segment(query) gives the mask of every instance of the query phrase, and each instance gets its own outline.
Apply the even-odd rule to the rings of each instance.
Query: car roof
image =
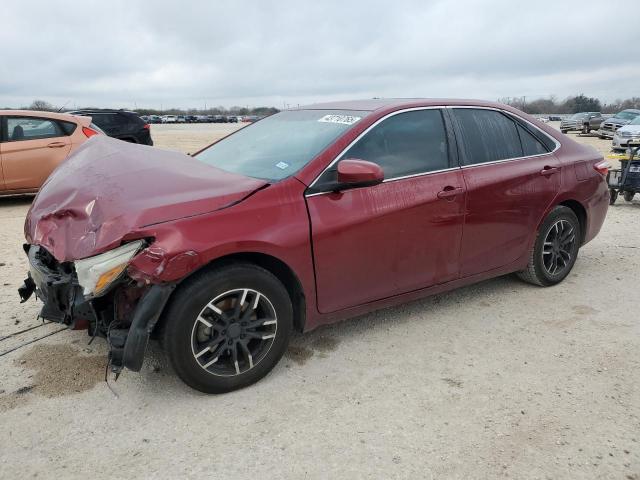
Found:
[[[348,110],[375,111],[381,109],[399,109],[426,106],[479,106],[499,108],[504,108],[505,105],[495,102],[471,99],[452,99],[430,98],[373,98],[375,99],[341,101],[313,104],[299,107],[293,110]]]
[[[14,110],[6,109],[4,110],[0,110],[0,115],[7,116],[31,116],[36,117],[49,118],[61,120],[72,121],[78,122],[78,118],[72,114],[68,112],[64,113],[44,111],[30,110]]]

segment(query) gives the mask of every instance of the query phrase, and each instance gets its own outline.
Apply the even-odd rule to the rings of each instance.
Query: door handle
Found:
[[[442,190],[437,193],[437,197],[440,199],[444,199],[450,201],[451,201],[457,196],[463,193],[463,189],[459,187],[447,186]]]
[[[63,142],[52,142],[47,145],[48,148],[60,148],[65,146],[67,145]]]
[[[550,176],[560,171],[560,168],[558,167],[552,167],[546,166],[541,170],[540,174],[544,176]]]

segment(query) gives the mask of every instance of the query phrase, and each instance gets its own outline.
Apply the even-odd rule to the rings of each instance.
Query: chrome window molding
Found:
[[[463,169],[526,159],[551,155],[557,151],[561,145],[555,138],[540,129],[529,121],[509,111],[493,107],[465,105],[439,105],[437,106],[413,107],[392,112],[382,117],[368,127],[351,142],[320,172],[307,188],[311,189],[317,182],[320,177],[328,170],[357,142],[370,131],[383,121],[393,116],[403,113],[414,111],[434,109],[481,109],[497,111],[508,116],[514,116],[519,120],[527,124],[536,131],[553,141],[555,147],[552,151],[542,154],[503,159],[490,162],[456,166],[444,169],[422,172],[383,180],[382,184],[400,180],[445,172],[459,169]],[[332,191],[322,191],[304,195],[310,197],[332,193]],[[448,148],[453,148],[450,144]],[[456,143],[460,140],[456,139]]]

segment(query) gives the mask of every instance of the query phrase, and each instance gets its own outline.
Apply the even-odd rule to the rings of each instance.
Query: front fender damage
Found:
[[[156,284],[162,282],[171,282],[185,277],[200,265],[200,257],[198,253],[192,250],[175,253],[168,253],[164,248],[157,246],[151,246],[141,252],[134,258],[129,266],[129,275],[135,280],[150,284]]]

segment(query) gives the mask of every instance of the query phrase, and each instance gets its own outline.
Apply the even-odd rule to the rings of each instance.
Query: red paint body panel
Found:
[[[460,189],[464,186],[460,169],[398,180],[375,186],[307,197],[311,222],[318,287],[318,304],[320,312],[330,312],[452,280],[458,278],[460,245],[464,215],[464,193],[451,200],[438,199],[437,193],[448,186]]]
[[[532,225],[536,225],[553,202],[559,191],[561,177],[558,173],[548,176],[541,175],[541,171],[546,167],[559,167],[560,163],[553,154],[543,156],[484,165],[475,165],[464,168],[463,172],[467,190],[467,209],[461,258],[461,272],[463,276],[472,275],[497,268],[514,261],[519,258],[527,251],[532,232]]]
[[[373,100],[317,105],[305,108],[371,110],[371,114],[362,119],[293,176],[273,184],[221,171],[185,155],[132,145],[106,138],[92,139],[51,176],[34,202],[25,222],[26,241],[46,247],[61,262],[92,256],[135,238],[153,239],[148,247],[135,257],[127,272],[135,279],[150,283],[177,282],[214,261],[229,255],[256,253],[276,258],[288,266],[300,282],[306,302],[306,329],[525,268],[538,226],[548,211],[560,202],[576,202],[586,213],[584,241],[592,239],[602,226],[608,205],[608,193],[604,179],[591,166],[603,158],[590,148],[578,144],[548,126],[512,108],[488,102],[457,100]],[[487,106],[502,109],[523,118],[556,139],[562,145],[551,155],[433,173],[335,193],[304,196],[308,185],[364,130],[386,114],[409,108],[449,105]],[[437,197],[447,186],[461,189],[452,199]],[[559,172],[549,177],[538,174],[546,166],[560,167]]]

